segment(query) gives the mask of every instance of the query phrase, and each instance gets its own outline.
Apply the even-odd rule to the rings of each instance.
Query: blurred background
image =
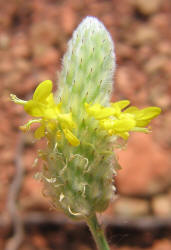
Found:
[[[34,139],[31,133],[21,135],[18,128],[29,119],[24,113],[23,108],[9,101],[9,94],[14,93],[19,97],[25,99],[30,97],[38,83],[48,78],[57,83],[57,70],[60,70],[62,56],[66,50],[67,42],[71,37],[73,31],[85,16],[90,15],[95,16],[101,20],[110,32],[114,41],[117,60],[117,68],[114,79],[114,94],[111,100],[130,99],[132,103],[140,108],[148,106],[158,106],[162,108],[162,114],[152,122],[153,131],[150,135],[134,134],[130,137],[127,149],[117,153],[122,168],[115,179],[117,187],[117,196],[105,213],[99,215],[99,219],[106,225],[106,233],[112,250],[118,249],[123,250],[171,250],[171,124],[171,21],[171,0],[165,0],[28,0],[0,0],[0,131],[0,162],[1,166],[0,177],[0,249],[11,250],[49,250],[58,249],[85,250],[96,249],[87,227],[83,223],[74,224],[59,212],[54,211],[42,193],[42,183],[33,178],[39,167],[34,167],[34,162],[40,143],[33,144]]]

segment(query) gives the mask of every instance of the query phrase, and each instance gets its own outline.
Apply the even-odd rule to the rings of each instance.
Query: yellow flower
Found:
[[[130,101],[128,100],[123,100],[113,103],[111,103],[111,105],[114,111],[114,115],[117,117],[119,117],[121,113],[122,109],[123,109],[129,105],[130,103]]]
[[[93,104],[91,107],[90,104],[86,103],[85,104],[85,108],[87,113],[92,116],[96,119],[99,120],[104,119],[112,115],[114,115],[114,109],[111,107],[104,107],[99,104]]]
[[[34,134],[35,138],[39,139],[51,133],[55,135],[59,141],[62,137],[61,132],[72,146],[77,146],[81,143],[76,136],[71,131],[76,128],[76,124],[72,118],[72,113],[62,113],[61,108],[62,103],[55,104],[54,97],[52,91],[52,83],[49,79],[39,84],[35,91],[31,100],[27,101],[22,100],[18,98],[14,95],[11,95],[11,98],[15,103],[23,105],[26,112],[30,115],[37,118],[29,121],[28,123],[20,127],[23,131],[28,131],[32,123],[39,123],[40,125],[36,130]],[[150,123],[152,119],[159,115],[161,111],[161,109],[157,107],[148,107],[140,110],[136,107],[132,106],[127,108],[130,103],[129,100],[122,100],[114,103],[111,103],[109,107],[104,107],[98,103],[92,104],[85,103],[85,109],[88,115],[92,116],[97,120],[99,120],[99,124],[101,128],[107,131],[110,136],[115,135],[127,140],[131,131],[143,132],[146,133],[150,131],[146,126]]]
[[[24,110],[30,115],[34,117],[39,117],[39,119],[30,120],[28,123],[20,127],[23,131],[27,131],[30,127],[32,123],[39,123],[41,124],[39,128],[37,128],[34,134],[35,138],[39,139],[43,137],[48,133],[53,131],[54,133],[56,130],[57,139],[61,138],[61,134],[60,130],[64,132],[65,137],[71,145],[75,146],[79,146],[79,140],[74,136],[70,130],[76,128],[76,124],[72,119],[72,113],[62,113],[61,108],[61,103],[57,104],[55,103],[54,98],[52,91],[52,83],[49,79],[40,83],[36,89],[31,100],[27,101],[22,100],[11,94],[11,98],[15,103],[20,104],[24,106]]]
[[[97,120],[99,120],[99,124],[102,129],[106,130],[109,134],[110,135],[116,135],[121,137],[126,140],[129,136],[129,132],[133,131],[146,133],[150,131],[145,127],[150,123],[152,119],[159,115],[161,111],[161,109],[157,107],[148,107],[141,110],[133,106],[126,108],[130,103],[128,100],[122,100],[122,101],[111,103],[111,107],[104,107],[99,104],[94,104],[90,106],[90,104],[85,104],[85,106],[86,110],[89,115],[94,117]],[[123,111],[121,110],[126,109]]]
[[[36,139],[40,139],[45,136],[45,134],[46,128],[44,124],[41,125],[41,126],[37,128],[34,134],[34,135]]]
[[[135,127],[136,122],[132,119],[121,119],[123,120],[115,119],[116,120],[109,119],[105,119],[100,122],[101,127],[108,131],[109,134],[112,135],[117,135],[123,138],[123,139],[127,139],[129,135],[128,131],[129,131]]]
[[[124,115],[128,115],[133,117],[134,118],[136,122],[136,126],[139,127],[144,127],[148,125],[151,121],[151,120],[157,116],[161,113],[161,109],[157,107],[148,107],[140,110],[137,108],[133,106],[129,108],[127,108],[124,112],[123,111]]]
[[[70,112],[71,113],[64,114],[60,114],[58,115],[58,119],[62,128],[66,128],[71,129],[76,128],[76,124],[75,123],[72,119],[72,113]]]
[[[76,138],[78,137],[74,136],[72,132],[68,129],[64,129],[63,131],[66,138],[70,143],[70,144],[74,146],[78,146],[80,143],[80,141]]]
[[[61,104],[56,105],[56,104],[54,101],[52,90],[52,81],[51,83],[50,79],[39,84],[35,91],[33,95],[33,99],[25,103],[24,106],[25,111],[30,115],[34,117],[41,117],[45,119],[56,119],[58,115],[60,112],[60,108]]]

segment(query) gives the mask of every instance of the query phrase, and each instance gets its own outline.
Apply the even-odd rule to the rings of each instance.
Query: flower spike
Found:
[[[38,123],[39,127],[35,130],[34,135],[37,140],[43,138],[48,141],[46,148],[38,154],[44,162],[40,176],[44,184],[44,188],[54,206],[59,208],[72,219],[84,219],[89,225],[98,245],[98,249],[109,249],[102,231],[97,221],[96,214],[105,210],[115,195],[115,188],[113,182],[113,178],[119,168],[114,149],[123,147],[128,139],[132,132],[141,132],[146,133],[150,132],[148,124],[161,113],[161,109],[157,107],[149,107],[141,109],[130,105],[130,101],[126,100],[110,103],[113,83],[113,76],[116,65],[115,60],[114,45],[111,36],[102,23],[96,17],[86,17],[74,32],[62,61],[62,68],[58,78],[58,90],[54,95],[52,91],[52,81],[48,80],[41,82],[35,90],[32,99],[27,101],[22,100],[11,94],[12,101],[23,106],[26,113],[35,118],[31,120],[20,129],[27,131],[33,123]]]
[[[72,113],[62,113],[61,108],[61,103],[56,104],[53,96],[52,89],[52,82],[48,80],[42,82],[37,86],[32,99],[28,101],[24,101],[16,97],[15,95],[11,94],[11,98],[15,103],[23,105],[26,112],[33,117],[36,117],[40,119],[35,119],[31,120],[26,124],[25,125],[20,127],[21,130],[25,131],[29,130],[31,124],[36,123],[40,123],[40,127],[36,129],[34,135],[36,139],[40,139],[45,136],[49,133],[51,134],[56,133],[60,131],[65,135],[65,137],[71,145],[77,146],[79,145],[79,141],[73,134],[70,130],[75,129],[76,125],[72,118]],[[73,138],[74,143],[71,143],[71,133]],[[67,128],[67,132],[68,133],[64,132],[63,128]],[[70,136],[67,135],[69,134]]]

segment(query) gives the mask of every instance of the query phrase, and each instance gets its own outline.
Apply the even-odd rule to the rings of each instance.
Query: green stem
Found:
[[[109,246],[107,242],[103,231],[101,227],[98,222],[96,215],[92,215],[94,216],[88,217],[86,221],[94,238],[95,241],[98,249],[101,250],[110,250]]]

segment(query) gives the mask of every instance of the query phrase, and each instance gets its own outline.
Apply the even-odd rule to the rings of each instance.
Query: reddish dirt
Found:
[[[170,47],[171,37],[169,32],[171,25],[171,0],[153,0],[149,1],[137,0],[110,1],[100,0],[35,0],[26,1],[0,0],[0,77],[1,81],[0,88],[0,114],[1,118],[0,127],[0,147],[1,157],[0,188],[0,211],[6,221],[10,220],[6,207],[10,185],[16,173],[15,167],[16,159],[21,158],[24,171],[22,186],[19,199],[17,203],[19,211],[25,214],[35,211],[41,212],[45,211],[51,213],[47,200],[42,196],[41,183],[31,178],[37,170],[32,167],[39,145],[33,145],[33,138],[31,134],[21,137],[18,127],[26,122],[28,118],[24,113],[22,107],[15,105],[9,101],[9,94],[14,93],[21,98],[29,98],[37,84],[43,80],[50,79],[56,82],[56,72],[60,69],[61,59],[66,49],[67,42],[71,36],[73,31],[83,18],[89,15],[97,16],[105,25],[110,32],[115,43],[115,49],[117,57],[117,68],[114,81],[114,93],[111,100],[130,99],[133,105],[140,107],[154,105],[162,107],[162,113],[152,124],[153,133],[149,135],[135,134],[131,137],[125,150],[118,153],[119,161],[122,167],[116,179],[118,198],[107,210],[106,215],[136,218],[143,218],[143,216],[152,216],[156,218],[171,218],[171,165],[170,161],[171,139],[170,127],[171,119],[171,52]],[[36,227],[28,230],[23,244],[19,249],[23,250],[44,249],[48,250],[55,249],[72,249],[87,250],[94,246],[86,229],[81,229],[67,224],[54,230],[48,227],[43,231]],[[145,245],[147,250],[171,250],[171,242],[168,235],[162,238],[145,235],[144,241],[152,242],[151,246]],[[140,250],[142,246],[135,240],[133,248],[128,241],[124,244],[125,235],[121,235],[115,240],[111,239],[111,249],[127,250],[131,249]],[[0,230],[2,237],[0,241],[0,250],[4,248],[12,233],[0,224]],[[23,146],[23,152],[19,155],[18,148],[21,142]],[[129,237],[134,237],[130,232]],[[88,237],[88,243],[84,240]]]

